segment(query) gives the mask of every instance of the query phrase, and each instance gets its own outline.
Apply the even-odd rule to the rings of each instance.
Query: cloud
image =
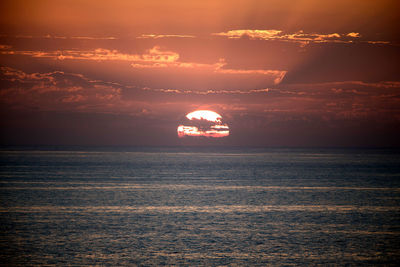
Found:
[[[2,90],[0,90],[0,102],[4,105],[16,108],[31,108],[43,110],[78,110],[82,111],[95,110],[104,112],[125,103],[122,103],[121,98],[122,88],[114,83],[109,83],[96,80],[91,80],[82,75],[57,71],[45,73],[29,73],[8,67],[0,67],[0,81],[2,85]]]
[[[383,45],[392,44],[388,41],[367,41],[367,43],[375,45]]]
[[[351,32],[349,33],[345,36],[354,37],[352,38],[357,38],[361,37],[360,33],[355,32]]]
[[[156,46],[148,50],[148,53],[140,55],[138,54],[130,54],[122,53],[117,50],[111,50],[107,49],[99,48],[92,50],[68,50],[46,51],[29,50],[25,51],[17,50],[10,50],[6,47],[0,53],[6,55],[22,55],[40,58],[48,58],[60,60],[68,59],[77,60],[109,61],[124,61],[144,63],[148,62],[153,63],[157,63],[174,62],[179,58],[179,54],[169,51],[161,51],[159,47]]]
[[[281,30],[231,30],[227,32],[213,33],[212,35],[220,36],[224,36],[229,38],[232,39],[236,39],[240,38],[244,36],[248,36],[251,39],[262,39],[266,40],[278,38],[279,36],[282,32]]]
[[[118,38],[110,36],[106,37],[100,37],[84,36],[73,36],[69,38],[72,38],[70,39],[87,40],[115,40]],[[54,38],[65,39],[61,36],[57,36],[59,37],[52,37]],[[66,38],[68,38],[67,36]]]
[[[13,50],[9,47],[4,47],[4,49],[0,51],[0,54],[7,55],[19,55],[28,56],[36,58],[48,58],[56,60],[80,60],[103,61],[123,61],[130,62],[131,67],[138,69],[153,69],[174,68],[208,72],[213,73],[231,75],[237,75],[241,76],[246,75],[260,75],[269,77],[272,80],[273,84],[279,84],[288,71],[282,70],[256,69],[233,69],[227,68],[227,62],[222,58],[217,62],[209,64],[193,62],[184,62],[180,61],[180,55],[176,52],[162,49],[158,46],[154,46],[143,54],[134,54],[122,53],[117,50],[111,50],[102,48],[98,48],[93,50],[61,50],[53,51],[17,50]]]
[[[146,87],[141,90],[159,92],[163,93],[182,94],[206,95],[219,95],[226,94],[230,95],[253,94],[257,94],[264,93],[262,94],[268,93],[271,89],[266,88],[264,89],[239,90],[210,90],[204,91],[190,90],[170,89],[153,89]]]
[[[274,70],[252,69],[232,69],[226,68],[227,63],[226,63],[225,59],[221,59],[217,62],[212,64],[199,63],[191,62],[183,62],[179,61],[179,54],[169,51],[163,51],[157,46],[147,51],[149,52],[142,57],[152,59],[158,59],[156,60],[139,61],[131,64],[132,67],[137,68],[173,68],[196,69],[203,70],[221,74],[248,75],[263,75],[268,76],[273,78],[274,84],[279,84],[285,76],[287,72],[282,70]]]
[[[170,34],[143,34],[139,36],[138,35],[137,39],[152,39],[169,38],[193,38],[197,37],[193,35],[188,35]]]
[[[61,101],[65,103],[74,103],[81,102],[87,100],[87,96],[84,96],[79,94],[77,95],[73,95],[62,98]]]
[[[400,88],[400,82],[398,81],[388,81],[374,82],[354,81],[340,81],[338,82],[330,82],[322,83],[302,84],[296,84],[296,86],[318,87],[325,87],[340,86],[344,86],[348,87],[349,86],[353,87],[355,86],[373,88]]]
[[[11,36],[18,39],[68,39],[87,40],[117,40],[118,38],[111,36],[71,36],[57,35],[53,35],[48,34],[39,36],[27,35],[21,35]]]
[[[257,89],[241,90],[210,90],[202,91],[186,89],[162,88],[152,88],[146,87],[142,88],[143,91],[152,92],[157,92],[169,95],[181,95],[206,96],[215,97],[219,96],[224,97],[231,97],[235,98],[240,95],[243,97],[248,96],[254,96],[251,101],[256,102],[280,98],[289,99],[287,98],[295,99],[306,98],[318,101],[324,100],[331,101],[335,99],[342,98],[348,101],[353,101],[355,97],[361,97],[365,99],[373,97],[380,97],[391,96],[400,98],[400,94],[398,90],[400,89],[400,82],[392,81],[384,81],[377,83],[369,83],[361,81],[343,81],[341,82],[318,83],[302,84],[287,84],[274,87]],[[246,101],[250,99],[251,98],[247,98]]]
[[[274,79],[273,81],[275,85],[279,84],[283,79],[285,76],[287,72],[288,71],[272,70],[253,70],[233,69],[223,69],[219,68],[215,70],[215,72],[229,74],[258,74],[270,76],[274,77]]]
[[[326,34],[320,33],[307,33],[302,30],[294,33],[285,33],[280,30],[258,30],[244,29],[242,30],[231,30],[226,32],[212,33],[212,35],[217,36],[221,36],[226,37],[230,39],[237,39],[247,37],[252,40],[284,41],[289,42],[295,42],[304,45],[308,43],[352,43],[360,38],[361,34],[356,32],[342,33],[330,33]],[[365,41],[372,44],[387,44],[390,42],[372,41]]]
[[[6,45],[0,44],[0,50],[7,50],[12,48],[12,46],[8,45]]]
[[[264,116],[271,122],[280,122],[292,118],[297,121],[303,118],[310,120],[314,119],[327,121],[344,120],[355,121],[353,120],[377,121],[400,122],[400,82],[385,81],[377,83],[370,83],[358,81],[345,81],[341,82],[314,84],[304,84],[282,85],[277,88],[270,88],[264,93],[251,93],[241,95],[241,103],[233,101],[238,97],[235,93],[229,94],[224,92],[223,98],[226,105],[224,110],[245,115],[249,112],[254,112],[259,114],[260,110],[264,110]],[[219,96],[210,92],[210,98],[216,98]]]

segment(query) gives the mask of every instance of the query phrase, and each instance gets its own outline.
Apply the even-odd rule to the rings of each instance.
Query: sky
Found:
[[[298,0],[212,0],[174,1],[169,0],[121,1],[58,1],[46,0],[26,1],[15,0],[0,2],[0,145],[19,145],[178,146],[182,145],[296,147],[400,147],[400,52],[399,1],[379,0]],[[229,136],[221,138],[203,137],[178,138],[177,129],[188,113],[197,110],[213,110],[222,116],[224,125],[229,125]]]

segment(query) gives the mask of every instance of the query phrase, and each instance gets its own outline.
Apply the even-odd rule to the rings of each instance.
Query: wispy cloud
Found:
[[[73,36],[69,38],[73,39],[88,40],[115,40],[118,38],[109,36],[105,37],[100,37],[84,36]],[[55,38],[57,38],[56,36]],[[60,38],[59,36],[58,38]]]
[[[274,81],[273,79],[275,85],[279,84],[283,79],[285,76],[287,72],[286,71],[276,70],[254,70],[234,69],[225,69],[219,68],[215,70],[215,71],[219,73],[232,74],[258,74],[270,76],[274,77]]]
[[[66,39],[87,40],[116,40],[120,39],[118,37],[110,36],[75,36],[55,35],[47,34],[45,35],[23,35],[7,36],[10,37],[20,39]],[[138,36],[137,35],[136,39],[152,39],[173,38],[196,38],[196,36],[194,35],[182,34],[142,34]]]
[[[183,62],[179,61],[179,54],[175,53],[171,51],[164,51],[160,50],[157,46],[147,51],[149,52],[141,57],[155,60],[140,61],[131,64],[132,67],[137,68],[162,68],[171,67],[175,68],[196,69],[207,70],[215,73],[224,74],[233,74],[240,75],[247,74],[265,75],[273,78],[274,84],[279,84],[285,76],[287,72],[282,70],[275,70],[253,69],[232,69],[226,68],[227,64],[225,59],[221,59],[217,62],[212,64],[199,63],[193,62]]]
[[[227,62],[222,58],[217,62],[209,64],[193,62],[184,62],[180,61],[180,55],[176,52],[162,49],[158,46],[149,49],[143,54],[134,54],[122,53],[117,50],[112,50],[100,48],[92,50],[60,50],[54,51],[16,50],[12,50],[11,47],[4,46],[0,51],[0,54],[7,55],[22,55],[37,58],[48,58],[58,60],[82,60],[105,61],[125,61],[130,62],[131,67],[138,69],[149,69],[172,68],[189,69],[202,71],[206,71],[214,73],[232,75],[262,75],[267,76],[272,80],[274,84],[279,84],[287,73],[285,70],[253,69],[233,69],[227,68]]]
[[[20,35],[10,36],[19,39],[68,39],[87,40],[115,40],[119,39],[117,37],[109,36],[73,36],[57,35],[53,35],[48,34],[44,35],[41,35],[37,36],[33,35]]]
[[[354,37],[352,38],[357,38],[361,37],[360,33],[355,32],[351,32],[349,33],[345,36]]]
[[[205,91],[191,90],[171,89],[153,89],[146,87],[141,90],[159,92],[163,93],[180,94],[184,94],[205,95],[220,95],[224,94],[233,95],[239,94],[237,95],[246,94],[263,94],[268,93],[271,89],[267,88],[263,89],[240,90],[209,90]]]
[[[263,40],[275,39],[279,38],[279,37],[282,32],[281,30],[251,30],[247,29],[249,30],[231,30],[227,32],[213,33],[212,35],[220,36],[224,36],[229,38],[232,39],[236,39],[240,38],[244,36],[247,36],[252,39],[265,39]]]
[[[367,43],[377,45],[386,45],[391,43],[388,41],[367,41]]]
[[[9,45],[0,44],[0,50],[12,49],[11,48],[13,47]]]
[[[371,83],[360,81],[344,81],[340,82],[317,83],[303,84],[293,84],[268,88],[244,90],[205,90],[203,91],[186,89],[162,88],[153,88],[145,87],[141,89],[144,91],[158,92],[167,94],[188,95],[252,95],[265,95],[271,98],[276,97],[302,97],[323,99],[324,98],[329,99],[335,96],[342,96],[347,98],[350,96],[381,97],[389,95],[400,97],[400,93],[398,91],[400,88],[400,82],[394,81],[384,81],[375,83]]]
[[[193,35],[189,35],[171,34],[143,34],[139,36],[136,38],[141,39],[152,39],[169,38],[193,38],[197,37]]]
[[[29,73],[8,67],[0,67],[0,80],[4,85],[0,93],[0,99],[1,103],[13,106],[30,108],[31,107],[50,110],[71,109],[77,110],[104,109],[106,107],[115,106],[121,104],[121,87],[115,84],[96,80],[91,80],[80,74],[66,73],[61,71],[57,71],[45,73]]]
[[[295,42],[300,44],[305,45],[309,43],[352,43],[357,40],[361,39],[361,34],[357,32],[341,33],[308,33],[301,30],[297,32],[291,33],[286,33],[281,30],[276,30],[272,29],[268,30],[261,30],[244,29],[240,30],[232,30],[225,32],[214,33],[211,35],[217,36],[221,36],[226,37],[230,39],[237,39],[247,37],[252,40],[270,40],[278,41]],[[377,41],[362,41],[372,44],[389,44],[389,42]]]
[[[299,83],[294,86],[302,86],[311,88],[332,87],[342,86],[349,87],[355,87],[353,86],[372,88],[387,88],[385,89],[394,88],[400,88],[400,82],[398,81],[387,81],[375,82],[353,81],[352,80],[348,81],[328,82],[322,83],[303,84]]]
[[[142,62],[160,63],[167,62],[174,62],[179,58],[179,54],[174,52],[166,51],[160,51],[158,46],[148,50],[148,53],[142,55],[136,54],[132,54],[122,53],[117,50],[111,50],[107,49],[99,48],[92,50],[66,50],[48,51],[26,50],[25,51],[19,50],[11,50],[10,47],[4,47],[0,54],[7,55],[22,55],[41,58],[48,58],[60,60],[68,59],[77,60],[111,61],[119,61]]]

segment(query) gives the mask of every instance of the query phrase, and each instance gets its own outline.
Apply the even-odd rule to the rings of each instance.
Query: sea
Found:
[[[400,261],[400,149],[259,148],[215,147],[2,147],[0,151],[0,266],[7,266],[380,266],[397,266]]]

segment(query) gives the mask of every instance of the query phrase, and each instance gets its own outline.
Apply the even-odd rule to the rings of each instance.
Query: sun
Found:
[[[222,116],[215,112],[210,110],[197,110],[192,112],[191,112],[186,115],[186,120],[183,124],[179,125],[177,129],[178,137],[182,138],[187,136],[194,137],[208,137],[217,138],[229,136],[229,126],[222,122]]]
[[[186,117],[190,120],[196,119],[198,120],[202,120],[202,119],[213,122],[220,122],[222,118],[219,114],[213,111],[207,110],[196,110],[198,111],[194,111],[186,115]]]

